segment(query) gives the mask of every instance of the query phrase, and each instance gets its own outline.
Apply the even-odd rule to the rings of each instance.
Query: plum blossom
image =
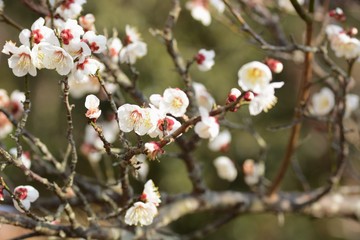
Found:
[[[310,110],[311,113],[316,116],[324,116],[331,112],[333,108],[335,105],[335,96],[333,92],[333,91],[326,87],[324,87],[317,93],[313,94],[311,101],[312,104]]]
[[[69,74],[72,69],[74,65],[73,60],[70,54],[62,48],[50,44],[45,42],[37,44],[33,49],[32,53],[34,65],[39,69],[43,68],[50,69],[55,69],[59,75],[65,75]]]
[[[86,0],[65,0],[55,11],[55,13],[60,15],[60,16],[66,20],[69,19],[75,19],[81,12],[83,8],[82,7],[83,4],[86,3]]]
[[[150,179],[145,183],[143,192],[140,198],[141,198],[142,201],[153,203],[155,206],[159,206],[160,202],[161,204],[160,194],[157,187],[155,186],[154,182]]]
[[[86,97],[85,103],[85,107],[88,109],[85,115],[88,118],[92,120],[95,120],[99,118],[101,114],[101,110],[99,110],[99,107],[100,101],[95,95],[91,94]]]
[[[216,118],[209,115],[208,111],[204,108],[200,107],[199,110],[201,118],[201,121],[197,123],[196,124],[194,128],[195,133],[201,138],[205,138],[205,139],[209,138],[211,140],[215,138],[219,133],[219,124]]]
[[[97,30],[95,28],[94,21],[95,23],[95,16],[93,14],[89,13],[84,16],[80,16],[79,19],[79,24],[83,27],[84,31],[93,31]]]
[[[347,94],[345,98],[346,104],[345,112],[344,116],[345,118],[349,117],[354,110],[358,109],[359,105],[359,96],[355,94]]]
[[[239,86],[245,91],[249,90],[255,92],[253,93],[258,93],[269,84],[272,79],[272,75],[271,71],[268,66],[260,62],[256,61],[252,61],[252,62],[246,64],[241,67],[238,73],[239,80],[238,81]]]
[[[92,76],[96,74],[97,71],[101,71],[104,69],[104,65],[97,60],[89,57],[83,59],[83,61],[79,61],[72,70],[70,75],[69,76],[69,81],[88,82],[90,81]]]
[[[11,42],[7,42],[4,47],[2,51],[4,53],[11,56],[8,60],[8,64],[9,66],[12,70],[15,76],[20,77],[27,75],[25,74],[29,74],[32,76],[36,76],[37,72],[36,68],[34,64],[33,59],[31,55],[31,51],[29,47],[24,45],[19,46],[21,47],[17,47]]]
[[[144,203],[144,202],[139,201],[134,203],[132,207],[129,208],[126,212],[124,220],[127,225],[145,226],[150,225],[153,221],[154,218],[158,212],[156,207],[153,203],[149,202]]]
[[[30,169],[31,165],[30,154],[29,152],[23,152],[20,158],[21,161],[24,166],[28,169]],[[11,148],[9,151],[10,154],[15,158],[17,158],[17,149],[15,148]]]
[[[73,75],[70,75],[69,79],[70,95],[74,98],[80,98],[85,95],[89,93],[97,93],[100,89],[100,85],[98,79],[95,77],[90,75],[86,76],[82,75],[81,81],[76,80]]]
[[[238,174],[235,165],[231,159],[225,156],[220,156],[215,159],[213,163],[217,171],[218,176],[223,179],[231,182],[235,180]]]
[[[205,108],[209,111],[212,109],[215,103],[215,101],[211,94],[207,91],[206,87],[202,84],[201,83],[193,82],[193,88],[194,88],[197,105],[200,107],[204,107]]]
[[[247,185],[248,184],[249,186],[256,185],[260,180],[260,179],[264,174],[265,170],[265,166],[262,162],[256,163],[252,159],[248,159],[244,161],[243,166],[244,179]]]
[[[168,116],[162,115],[160,112],[156,127],[152,130],[154,131],[149,132],[149,136],[153,138],[157,137],[158,136],[161,138],[167,135],[171,134],[178,129],[181,125],[181,123],[174,118],[170,116]]]
[[[329,11],[329,16],[339,21],[344,21],[346,20],[346,16],[341,8],[338,7],[334,9]]]
[[[158,143],[154,142],[147,142],[149,143],[145,143],[144,145],[147,155],[147,156],[150,160],[154,160],[160,155],[165,152],[164,151],[161,147],[160,147]]]
[[[257,94],[252,94],[254,95],[253,99],[252,97],[248,97],[249,100],[251,100],[249,105],[249,109],[250,115],[257,115],[263,111],[266,112],[274,106],[277,102],[277,98],[275,95],[275,89],[277,88],[281,88],[284,84],[284,82],[275,82],[269,84],[263,88],[261,92]]]
[[[54,32],[50,27],[44,26],[45,22],[44,18],[41,17],[35,21],[31,26],[31,30],[27,29],[22,30],[19,35],[20,42],[24,45],[30,47],[35,44],[39,44],[41,42],[46,42],[53,45],[58,46],[60,46],[59,41],[56,36]]]
[[[157,115],[152,109],[148,108],[140,108],[139,106],[135,105],[128,104],[124,104],[118,108],[117,115],[118,113],[119,124],[121,131],[125,132],[129,132],[133,130],[139,135],[141,136],[153,131],[157,124]]]
[[[154,94],[150,95],[149,99],[151,104],[157,108],[159,108],[160,102],[162,101],[163,97],[159,94]]]
[[[336,25],[331,24],[326,27],[326,32],[328,39],[329,39],[331,48],[334,52],[337,57],[343,57],[347,59],[351,59],[358,58],[360,55],[360,41],[347,32],[341,27]]]
[[[209,149],[215,152],[220,151],[224,152],[228,150],[231,140],[231,134],[228,130],[224,129],[226,130],[221,131],[218,136],[211,140],[208,145]]]
[[[10,100],[10,99],[6,90],[4,89],[0,89],[0,108],[4,108],[5,107],[9,104]]]
[[[84,34],[84,32],[83,28],[79,25],[78,25],[77,21],[72,19],[68,19],[63,25],[64,26],[59,27],[60,35],[62,42],[65,46],[68,45],[73,42],[78,42],[80,41],[80,37]]]
[[[118,37],[114,36],[111,38],[109,38],[107,42],[108,54],[113,62],[116,63],[119,61],[119,56],[120,50],[121,50],[123,46],[121,41]]]
[[[23,102],[25,102],[26,98],[24,93],[17,90],[15,90],[11,93],[10,98],[10,100],[8,106],[7,106],[10,112],[15,118],[19,118],[23,112],[24,110],[23,106]]]
[[[197,65],[200,71],[207,71],[211,69],[215,62],[214,61],[215,54],[214,50],[210,50],[200,49],[195,58]]]
[[[177,88],[168,88],[163,92],[163,97],[159,104],[159,107],[160,111],[171,114],[175,117],[180,117],[184,115],[189,104],[189,100],[186,94],[181,90]]]
[[[137,178],[141,181],[145,181],[149,172],[149,165],[147,161],[146,160],[146,155],[144,154],[137,154],[139,155],[134,155],[130,160],[130,162],[134,167],[136,170],[134,173],[136,178]]]
[[[191,15],[195,20],[199,21],[205,26],[209,26],[211,23],[211,16],[208,8],[208,4],[207,0],[191,0],[186,3],[186,8],[191,11]]]
[[[14,189],[14,194],[19,200],[23,206],[25,210],[29,210],[32,202],[34,202],[38,199],[39,195],[39,194],[38,190],[33,187],[29,185],[24,185],[26,186],[19,186]],[[17,201],[15,200],[13,200],[14,206],[18,211],[23,212],[25,211],[19,206]]]
[[[226,104],[229,104],[236,101],[241,95],[241,91],[240,90],[236,88],[232,88],[229,93],[226,101]],[[230,111],[236,112],[237,110],[237,108],[235,107],[229,110],[232,110]]]
[[[84,41],[88,44],[90,48],[93,53],[101,53],[106,50],[106,37],[102,35],[96,35],[95,32],[91,31],[88,31],[83,35],[82,40]]]
[[[134,64],[138,58],[140,58],[144,57],[147,53],[147,45],[141,39],[140,35],[135,28],[132,27],[128,25],[127,24],[125,29],[126,33],[126,36],[124,41],[124,45],[120,51],[119,55],[119,59],[121,63],[125,63]]]
[[[4,191],[3,193],[4,187],[2,186],[0,186],[0,201],[4,201]]]

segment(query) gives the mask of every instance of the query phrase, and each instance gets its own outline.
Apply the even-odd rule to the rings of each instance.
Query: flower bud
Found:
[[[3,201],[4,199],[4,195],[3,191],[4,187],[2,186],[0,186],[0,201]]]
[[[249,91],[245,93],[243,99],[244,97],[244,100],[248,101],[252,101],[252,100],[255,96],[255,94],[253,92]]]
[[[275,59],[270,58],[265,60],[265,63],[270,69],[273,73],[281,73],[283,69],[283,64],[279,61]]]
[[[351,37],[353,37],[357,35],[358,33],[358,29],[355,27],[350,28],[347,32],[347,36],[348,35]]]

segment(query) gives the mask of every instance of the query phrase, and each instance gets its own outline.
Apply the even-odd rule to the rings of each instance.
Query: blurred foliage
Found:
[[[137,27],[148,46],[148,54],[135,65],[140,74],[139,85],[147,97],[153,93],[162,93],[166,87],[183,87],[183,83],[176,72],[163,44],[155,37],[150,34],[149,29],[162,28],[171,5],[171,0],[110,0],[96,1],[88,0],[83,13],[93,13],[96,17],[97,31],[101,33],[106,30],[110,37],[113,28],[118,30],[120,39],[124,34],[126,24]],[[229,90],[233,87],[237,87],[237,72],[244,63],[255,60],[262,61],[267,55],[244,34],[231,32],[228,27],[214,19],[210,27],[205,27],[192,19],[188,11],[183,9],[175,29],[175,35],[180,50],[185,59],[191,59],[200,48],[214,49],[216,53],[216,64],[210,72],[199,72],[195,65],[190,70],[193,80],[204,84],[213,95],[218,104],[224,104]],[[270,215],[240,216],[211,235],[207,239],[249,240],[258,239],[356,239],[346,226],[347,221],[339,220],[316,220],[298,216],[285,216],[285,222],[283,226],[278,223],[277,214]],[[61,96],[60,76],[53,72],[41,70],[36,78],[31,78],[31,92],[32,108],[27,128],[46,143],[55,155],[62,156],[66,149],[66,119]],[[268,127],[290,123],[293,113],[301,71],[301,64],[285,61],[283,73],[274,76],[274,81],[285,81],[285,86],[276,92],[279,100],[275,108],[270,111],[251,118],[254,127],[266,141],[269,149],[266,161],[266,176],[272,180],[282,158],[289,134],[289,130],[270,131]],[[307,123],[303,130],[301,141],[296,156],[311,186],[315,187],[324,184],[334,164],[333,152],[329,148],[326,126],[313,126]],[[165,155],[158,161],[150,162],[150,176],[156,183],[161,191],[172,193],[188,192],[191,188],[183,162],[169,155]],[[216,190],[236,189],[242,191],[249,191],[240,174],[235,182],[229,183],[219,179],[212,164],[212,160],[220,154],[208,151],[206,141],[203,141],[196,155],[203,167],[206,181],[210,188]],[[240,170],[243,161],[248,158],[257,158],[259,149],[253,137],[247,131],[232,129],[233,141],[228,156],[235,160]],[[210,219],[215,219],[221,216],[221,212],[208,212],[186,217],[171,225],[175,230],[185,234],[204,226]],[[27,10],[19,0],[5,1],[6,13],[27,28],[39,17],[35,14]],[[10,92],[14,89],[23,89],[23,79],[14,77],[7,65],[7,56],[0,56],[1,87]],[[76,107],[74,113],[75,138],[78,146],[80,146],[87,121],[85,117],[84,99],[72,99]],[[301,42],[304,25],[295,15],[281,14],[281,22],[288,35]],[[349,25],[359,24],[360,6],[353,1],[331,1],[333,5],[344,4],[345,12],[349,14]],[[247,107],[235,113],[227,114],[228,121],[241,125],[250,118]],[[283,190],[301,190],[301,186],[290,168],[283,183]],[[1,22],[0,45],[9,39],[18,40],[18,32]],[[87,160],[80,156],[78,171],[92,176]],[[265,27],[250,21],[255,30],[271,41],[270,35]],[[354,79],[359,79],[360,75],[357,64]],[[16,183],[22,183],[26,178],[11,179]],[[11,139],[4,143],[9,147],[15,145]],[[9,173],[16,174],[16,170],[8,169]],[[358,156],[353,157],[359,166]],[[126,65],[123,70],[128,71]],[[358,230],[360,225],[355,225]]]

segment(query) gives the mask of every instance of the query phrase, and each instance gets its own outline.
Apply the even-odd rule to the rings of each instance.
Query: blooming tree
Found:
[[[127,24],[121,29],[101,32],[96,26],[96,15],[83,11],[86,0],[49,0],[45,1],[23,0],[23,4],[39,16],[27,28],[23,28],[7,14],[6,5],[0,0],[0,20],[19,31],[18,39],[8,39],[2,47],[1,65],[6,65],[18,81],[24,81],[24,87],[9,94],[5,89],[0,89],[0,201],[14,208],[10,211],[0,211],[0,223],[23,227],[32,231],[20,239],[36,236],[55,236],[63,238],[108,239],[185,239],[202,238],[243,213],[274,213],[280,216],[285,213],[299,213],[313,217],[335,217],[359,219],[360,207],[360,193],[356,184],[345,185],[347,167],[359,150],[358,110],[359,96],[353,92],[356,87],[353,71],[360,59],[360,41],[356,38],[357,28],[349,26],[342,8],[329,8],[329,1],[308,1],[286,0],[272,1],[232,0],[172,0],[164,27],[154,26],[149,32],[163,44],[181,82],[172,81],[160,91],[149,94],[137,83],[142,80],[137,66],[140,61],[146,62],[149,46],[135,26]],[[200,82],[193,81],[192,68],[199,74],[206,74],[216,68],[217,56],[223,49],[211,49],[203,44],[186,59],[178,48],[175,31],[177,23],[182,21],[181,12],[188,10],[194,23],[210,28],[214,21],[221,23],[261,50],[266,57],[246,56],[251,60],[233,63],[234,74],[231,87],[221,94],[222,99],[217,99],[207,86],[212,79]],[[52,71],[58,80],[64,109],[62,118],[66,120],[66,146],[53,146],[50,139],[41,139],[27,127],[33,108],[51,108],[45,101],[42,106],[34,105],[30,87],[45,69]],[[328,173],[328,181],[323,181],[318,188],[310,188],[303,170],[296,158],[301,139],[302,127],[304,125],[328,130],[320,132],[328,142],[327,148],[334,166]],[[259,118],[297,94],[292,117],[285,125],[272,127],[273,131],[291,130],[286,146],[282,146],[284,158],[273,164],[266,160],[275,139],[265,140],[249,119]],[[176,158],[181,159],[187,171],[184,177],[191,183],[191,191],[176,194],[159,189],[162,173],[152,179],[148,172]],[[179,237],[175,230],[169,228],[170,224],[184,216],[206,211],[215,213],[220,210],[222,214],[204,227]],[[289,14],[305,23],[303,42],[287,37],[279,18],[280,14]],[[237,148],[236,131],[248,132],[260,151],[249,159],[230,150]],[[217,192],[207,183],[202,165],[206,163],[212,168],[217,180],[224,184],[244,182],[248,190],[240,191],[230,187]],[[299,86],[295,89],[287,88],[288,80],[278,78],[291,62],[300,63],[298,71],[302,73]],[[282,191],[281,186],[290,165],[303,188],[301,192],[293,190]],[[269,27],[271,37],[261,34],[252,24],[262,24]],[[25,179],[20,185],[15,184],[12,168],[18,169]],[[86,160],[94,172],[91,177],[80,171]],[[212,159],[200,158],[204,146],[211,150]],[[270,177],[267,170],[268,165],[276,166],[276,172]],[[149,61],[149,65],[155,73],[159,67]],[[81,111],[81,124],[73,117]],[[284,89],[289,92],[281,97],[277,94]],[[320,28],[314,28],[318,22],[323,22]]]

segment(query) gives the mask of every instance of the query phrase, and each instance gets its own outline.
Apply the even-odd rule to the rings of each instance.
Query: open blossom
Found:
[[[127,25],[125,30],[126,32],[126,36],[124,41],[124,45],[119,54],[119,59],[121,63],[125,63],[134,64],[138,58],[140,58],[144,57],[147,53],[147,45],[141,39],[140,35],[135,28],[131,27],[132,26]]]
[[[121,41],[118,37],[114,36],[115,37],[109,38],[107,42],[108,54],[113,62],[117,63],[119,60],[119,56],[120,50],[121,50],[123,46]]]
[[[264,174],[265,170],[265,166],[262,162],[258,163],[255,163],[254,160],[250,159],[248,159],[244,161],[243,166],[244,179],[246,183],[250,186],[255,185],[260,181],[260,179]]]
[[[24,104],[26,98],[24,93],[17,90],[15,90],[11,93],[10,98],[10,100],[8,106],[9,111],[16,119],[20,117],[24,110],[23,106],[23,102]]]
[[[83,35],[82,40],[84,41],[88,44],[90,48],[93,53],[101,53],[106,50],[106,37],[102,35],[96,35],[95,32],[91,31],[88,31]]]
[[[101,109],[100,111],[99,108],[100,101],[95,95],[91,94],[86,97],[85,103],[85,107],[88,109],[85,115],[86,115],[87,118],[96,120],[96,119],[100,117],[101,113]]]
[[[32,202],[36,201],[38,199],[39,195],[39,194],[38,190],[33,187],[29,185],[24,185],[26,186],[19,186],[14,189],[14,195],[19,199],[25,210],[29,210]],[[14,206],[18,211],[23,212],[24,212],[23,208],[22,210],[15,199],[14,201],[13,199]]]
[[[56,36],[54,32],[50,27],[44,26],[45,22],[44,18],[41,17],[35,21],[32,25],[30,30],[26,29],[22,30],[20,34],[19,35],[20,42],[24,45],[29,47],[35,44],[39,44],[41,42],[46,42],[53,45],[58,46],[60,46],[59,41]]]
[[[355,94],[347,94],[345,98],[346,104],[345,112],[344,116],[345,118],[349,117],[354,110],[358,109],[359,105],[359,96]]]
[[[218,136],[211,140],[208,145],[209,149],[215,152],[217,151],[221,151],[224,152],[228,150],[231,140],[231,134],[228,130],[224,130],[220,132]]]
[[[193,88],[194,88],[197,105],[200,107],[204,107],[205,108],[209,111],[212,109],[215,103],[215,101],[211,94],[207,91],[206,87],[202,84],[201,83],[193,82]]]
[[[160,194],[157,187],[155,186],[154,182],[150,179],[145,183],[143,192],[141,196],[141,200],[147,202],[153,203],[155,206],[159,206],[160,202],[161,204]]]
[[[175,117],[180,117],[184,115],[189,104],[189,100],[186,94],[181,90],[177,88],[168,88],[163,92],[163,97],[159,104],[159,110],[163,112],[172,114]]]
[[[268,66],[262,63],[257,61],[253,61],[242,66],[239,71],[238,74],[239,79],[238,82],[239,86],[245,91],[249,90],[255,92],[253,93],[258,93],[269,84],[272,79],[272,75],[271,71]]]
[[[254,94],[254,97],[251,99],[250,97],[249,111],[251,115],[257,115],[261,113],[262,111],[266,112],[274,106],[277,102],[277,98],[275,95],[275,89],[277,88],[281,88],[284,84],[284,82],[275,82],[269,84],[262,89],[262,91],[257,94]]]
[[[70,54],[60,47],[55,46],[45,42],[38,44],[33,48],[32,56],[33,56],[34,65],[38,68],[55,69],[57,73],[63,76],[69,74],[72,69],[74,65],[73,60]]]
[[[4,53],[11,56],[8,60],[8,64],[9,66],[12,70],[15,76],[20,77],[27,75],[25,74],[29,74],[32,76],[36,76],[37,72],[36,68],[34,65],[33,59],[31,55],[31,51],[29,47],[24,45],[19,46],[21,47],[17,47],[11,42],[7,42],[4,47],[2,51]]]
[[[80,16],[79,19],[79,24],[83,27],[84,31],[93,31],[97,30],[95,28],[94,21],[95,23],[95,16],[93,14],[89,13],[84,16]]]
[[[86,3],[86,0],[64,0],[61,5],[56,9],[55,13],[60,15],[60,16],[66,20],[70,18],[70,19],[74,19],[81,13],[83,4]]]
[[[146,226],[151,224],[158,211],[156,207],[153,203],[149,202],[145,203],[140,201],[139,202],[135,202],[132,207],[131,207],[126,211],[125,218],[125,223],[129,225],[133,225],[138,226],[138,225],[142,226]]]
[[[88,57],[79,62],[78,62],[72,70],[70,75],[69,76],[69,81],[72,80],[80,82],[88,82],[93,75],[95,75],[98,70],[101,71],[104,69],[104,65],[97,60],[89,57]]]
[[[333,92],[329,88],[325,87],[324,87],[317,93],[313,94],[313,95],[311,99],[312,106],[311,104],[310,112],[314,115],[318,116],[322,116],[326,115],[331,112],[333,108],[335,105],[335,96]]]
[[[80,35],[81,37],[84,33],[84,32],[83,28],[79,25],[78,25],[77,21],[72,19],[69,19],[59,28],[60,32],[60,37],[64,45],[68,45],[72,42],[79,42],[80,40]]]
[[[82,75],[81,81],[76,80],[73,75],[70,75],[69,80],[68,78],[70,90],[70,95],[74,98],[80,98],[87,94],[92,93],[97,93],[100,89],[100,85],[98,79],[95,77],[90,75],[86,76]]]
[[[147,142],[149,143],[145,143],[144,145],[147,155],[147,156],[150,160],[154,160],[160,155],[165,152],[164,151],[156,142]]]
[[[149,165],[146,159],[146,155],[144,154],[137,154],[139,155],[134,155],[130,160],[130,162],[135,169],[137,171],[133,172],[135,173],[135,177],[139,179],[141,181],[145,181],[149,172]]]
[[[156,127],[154,128],[152,132],[149,132],[149,136],[153,138],[157,137],[158,136],[161,138],[167,135],[171,134],[178,129],[181,125],[181,123],[174,118],[170,116],[165,116],[160,114],[159,118],[158,118]]]
[[[208,138],[211,140],[215,138],[219,133],[219,124],[216,118],[209,115],[208,111],[204,108],[200,107],[199,110],[201,117],[201,121],[197,123],[196,124],[194,128],[195,133],[201,138],[207,139]]]
[[[135,105],[128,104],[124,104],[118,108],[118,113],[117,111],[118,116],[120,129],[124,132],[129,132],[133,130],[140,136],[144,135],[152,131],[156,127],[157,121],[157,115],[152,109],[148,108],[140,108],[139,106]]]
[[[216,158],[213,163],[217,171],[218,176],[221,178],[231,182],[235,180],[237,176],[237,170],[232,160],[229,158],[225,156],[221,156],[217,158]]]
[[[200,71],[207,71],[211,69],[215,62],[214,63],[215,52],[212,50],[210,50],[200,49],[195,58],[197,63],[197,65]]]
[[[343,57],[347,59],[351,59],[358,58],[360,55],[360,41],[357,39],[351,36],[341,27],[336,25],[331,24],[326,27],[326,32],[328,39],[329,39],[331,48],[334,52],[337,57]]]
[[[223,13],[225,10],[225,5],[223,1],[221,0],[191,0],[186,3],[186,8],[191,11],[191,14],[194,19],[201,22],[204,26],[209,26],[211,22],[210,6],[214,8],[219,13]]]

